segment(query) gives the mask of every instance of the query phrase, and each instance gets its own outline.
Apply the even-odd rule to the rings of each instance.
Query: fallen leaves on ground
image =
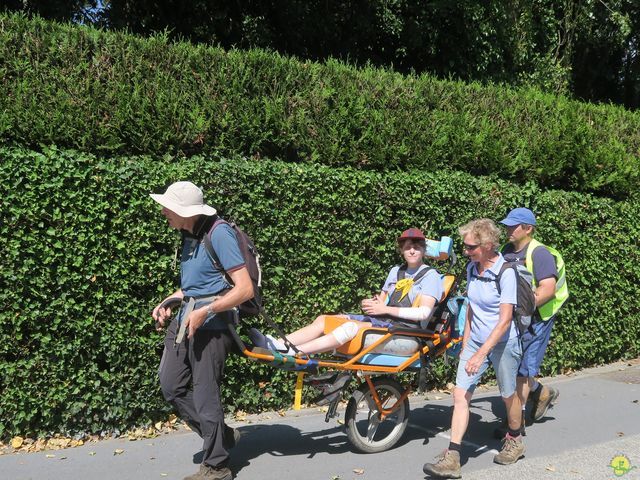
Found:
[[[81,446],[86,442],[82,439],[76,439],[65,437],[57,436],[47,439],[33,439],[28,437],[24,438],[16,435],[11,441],[9,445],[0,444],[0,454],[20,452],[38,452],[46,450],[58,450],[66,448]]]
[[[81,438],[76,438],[64,437],[60,435],[56,435],[50,438],[41,438],[35,439],[27,437],[17,436],[13,437],[8,444],[0,443],[0,455],[15,453],[29,453],[78,447],[90,442],[96,442],[105,438],[98,435],[86,435]],[[172,414],[164,421],[159,421],[148,427],[139,427],[128,431],[119,436],[119,438],[126,438],[130,441],[153,438],[181,428],[188,429],[186,425],[178,419],[176,415]],[[95,452],[89,452],[89,455],[95,455]]]
[[[158,429],[150,428],[139,428],[128,432],[127,437],[129,441],[134,441],[142,439],[154,438],[158,436]]]
[[[247,414],[247,413],[241,410],[237,410],[234,414],[235,419],[239,421],[243,421],[246,420]]]

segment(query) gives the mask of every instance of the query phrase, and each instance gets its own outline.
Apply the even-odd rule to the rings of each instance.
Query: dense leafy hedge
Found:
[[[173,261],[178,236],[169,229],[148,193],[179,179],[191,179],[204,186],[208,201],[242,224],[254,237],[263,253],[267,309],[289,330],[310,321],[317,313],[355,309],[359,299],[378,289],[390,265],[398,261],[393,238],[405,227],[421,225],[429,235],[456,234],[457,226],[477,216],[500,217],[514,205],[530,205],[540,216],[539,238],[558,247],[565,256],[572,295],[545,362],[545,374],[636,356],[640,351],[640,310],[637,298],[640,257],[638,247],[640,206],[572,193],[540,191],[530,183],[524,189],[505,182],[458,173],[379,173],[268,161],[258,162],[200,157],[179,161],[169,158],[145,157],[100,158],[87,154],[50,148],[38,153],[22,149],[0,148],[1,247],[0,292],[0,435],[98,431],[147,422],[168,412],[155,379],[163,337],[152,329],[149,313],[155,303],[176,287],[176,271]],[[229,362],[225,399],[229,409],[255,410],[290,405],[293,376],[233,356]],[[432,380],[441,382],[453,371],[438,365]]]
[[[0,16],[0,140],[18,145],[55,144],[95,153],[130,154],[200,153],[275,159],[378,170],[401,169],[439,170],[445,168],[477,174],[499,173],[501,177],[518,181],[526,178],[546,187],[595,192],[621,198],[638,189],[640,166],[640,115],[615,107],[584,104],[530,90],[511,90],[504,87],[435,80],[428,76],[406,76],[376,68],[356,69],[332,60],[324,64],[302,62],[263,51],[229,51],[184,43],[171,44],[163,35],[148,39],[76,26],[66,26],[15,16]]]

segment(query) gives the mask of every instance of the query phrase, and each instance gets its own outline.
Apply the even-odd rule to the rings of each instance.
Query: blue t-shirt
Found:
[[[412,305],[415,299],[418,295],[426,295],[435,298],[436,302],[440,301],[443,293],[443,283],[442,276],[434,269],[432,269],[422,277],[418,282],[413,284],[408,294],[409,299]],[[387,278],[381,290],[387,293],[388,300],[395,289],[399,266],[394,266],[389,273]],[[405,278],[412,279],[423,269],[430,268],[426,265],[422,265],[414,271],[407,270],[405,274]]]
[[[215,267],[205,247],[204,238],[199,238],[185,233],[183,240],[183,246],[181,258],[181,290],[186,297],[206,297],[219,294],[231,287],[224,277],[223,273]],[[244,267],[245,263],[233,229],[226,222],[216,226],[211,236],[212,245],[224,270],[228,273]],[[209,315],[201,329],[225,329],[224,317],[232,312],[222,312],[215,315]],[[202,305],[196,301],[196,308]],[[182,317],[177,320],[181,323]]]
[[[481,344],[485,342],[499,322],[499,316],[500,304],[517,305],[517,286],[515,273],[513,269],[507,269],[502,275],[500,281],[500,294],[494,281],[489,282],[478,279],[477,264],[471,261],[467,268],[467,294],[472,312],[470,339]],[[506,259],[499,253],[498,260],[488,269],[483,272],[481,278],[495,279]],[[514,323],[511,321],[510,328],[500,341],[505,341],[516,336],[517,332]]]

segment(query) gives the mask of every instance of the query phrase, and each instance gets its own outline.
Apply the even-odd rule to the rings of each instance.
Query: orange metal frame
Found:
[[[413,355],[406,357],[407,358],[404,362],[397,366],[370,365],[358,363],[364,356],[369,353],[389,339],[394,336],[419,337],[429,339],[433,344],[435,348],[441,345],[441,334],[430,334],[419,332],[408,334],[401,334],[388,332],[384,329],[367,329],[370,331],[383,335],[370,345],[364,348],[358,353],[352,357],[344,361],[334,360],[318,360],[313,363],[322,368],[331,368],[339,370],[352,370],[365,372],[388,373],[392,374],[402,372],[419,359],[421,354],[420,350],[416,351]],[[256,360],[268,362],[272,362],[277,358],[267,350],[259,349],[249,350],[245,348],[242,353],[247,357]],[[289,355],[282,355],[282,360],[283,364],[289,363],[304,366],[309,364],[309,358],[298,357]],[[463,339],[450,339],[440,350],[439,355],[454,344]],[[429,354],[429,348],[427,345],[422,348],[422,354]]]

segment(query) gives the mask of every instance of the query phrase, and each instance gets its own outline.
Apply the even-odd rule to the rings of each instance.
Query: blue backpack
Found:
[[[454,317],[453,326],[452,338],[456,339],[463,337],[466,320],[468,305],[469,301],[467,297],[458,294],[457,296],[450,298],[447,303],[447,307],[451,315]],[[447,350],[447,354],[454,357],[458,356],[462,347],[462,342],[458,342],[452,346]]]

